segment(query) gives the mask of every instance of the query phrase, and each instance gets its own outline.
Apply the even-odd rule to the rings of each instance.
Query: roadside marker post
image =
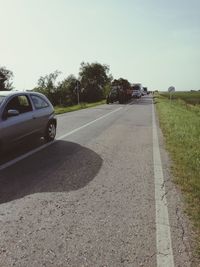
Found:
[[[175,87],[174,86],[170,86],[168,89],[168,91],[170,95],[170,102],[171,104],[172,95],[175,91]]]

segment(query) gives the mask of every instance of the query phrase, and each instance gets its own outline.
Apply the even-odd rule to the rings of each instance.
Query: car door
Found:
[[[44,133],[44,129],[45,130],[48,123],[50,117],[54,112],[50,105],[42,96],[31,94],[30,96],[32,103],[33,101],[35,119],[36,121],[38,130],[42,133]]]
[[[6,105],[4,109],[2,123],[3,136],[3,140],[8,144],[12,143],[16,143],[35,132],[34,122],[33,109],[30,101],[27,95],[23,94],[22,95],[18,95],[11,98]],[[20,113],[19,114],[14,116],[8,116],[8,110],[16,110]]]

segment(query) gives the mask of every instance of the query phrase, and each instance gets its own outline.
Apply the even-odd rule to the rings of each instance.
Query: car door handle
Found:
[[[33,116],[32,119],[36,119],[38,117]]]

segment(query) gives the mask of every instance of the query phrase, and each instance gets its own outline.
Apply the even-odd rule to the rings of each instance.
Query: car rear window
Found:
[[[138,85],[134,85],[133,87],[132,85],[132,90],[136,91],[141,90],[141,87]]]
[[[33,102],[34,106],[36,109],[40,109],[48,107],[49,105],[42,97],[34,95],[31,95],[31,98]]]

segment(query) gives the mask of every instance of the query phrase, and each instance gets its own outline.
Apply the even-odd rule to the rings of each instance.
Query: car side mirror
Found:
[[[20,114],[18,110],[11,109],[7,111],[7,117],[19,116],[18,115]]]

